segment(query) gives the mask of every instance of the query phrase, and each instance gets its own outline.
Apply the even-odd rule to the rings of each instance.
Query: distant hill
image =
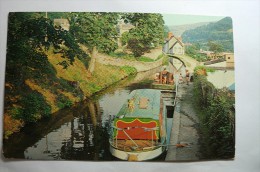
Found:
[[[190,24],[180,25],[176,25],[168,26],[169,30],[172,32],[173,32],[174,35],[180,37],[183,33],[184,32],[187,30],[190,30],[198,27],[204,25],[208,24],[210,22],[199,22],[201,23]]]
[[[182,39],[184,43],[200,43],[203,49],[207,49],[207,45],[208,41],[213,41],[218,43],[222,45],[224,49],[224,51],[228,51],[233,52],[233,35],[232,20],[230,17],[226,17],[216,22],[200,26],[193,29],[187,30],[182,34]]]

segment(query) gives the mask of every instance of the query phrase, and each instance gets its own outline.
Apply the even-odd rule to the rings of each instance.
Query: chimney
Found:
[[[173,33],[172,32],[168,32],[168,39],[170,39],[173,35]]]
[[[178,38],[181,43],[182,41],[182,37],[180,37]]]

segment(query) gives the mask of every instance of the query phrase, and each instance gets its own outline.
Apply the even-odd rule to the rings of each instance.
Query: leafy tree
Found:
[[[26,85],[26,80],[30,79],[40,83],[43,85],[49,83],[57,81],[56,72],[52,65],[49,62],[45,51],[51,46],[58,50],[62,50],[62,54],[65,60],[64,67],[73,63],[76,56],[85,57],[85,53],[80,49],[70,33],[70,32],[59,29],[55,29],[52,20],[45,18],[45,13],[9,13],[7,49],[6,68],[6,82],[9,87],[6,87],[5,106],[6,110],[12,109],[14,104],[18,105],[20,108],[20,116],[15,116],[28,122],[33,122],[43,117],[47,117],[50,112],[49,106],[45,103],[45,99],[41,94],[37,93],[31,94],[32,90]]]
[[[119,18],[119,14],[117,13],[103,13],[99,12],[95,13],[85,13],[79,12],[81,13],[71,13],[70,15],[71,27],[71,31],[78,42],[84,45],[86,45],[89,50],[91,54],[91,58],[89,66],[89,70],[92,74],[95,68],[95,62],[97,57],[97,53],[98,51],[108,53],[113,51],[117,48],[117,44],[116,40],[118,32],[117,33],[116,27],[115,27],[117,23]]]
[[[214,52],[215,56],[217,56],[217,54],[223,51],[223,46],[220,44],[216,42],[210,41],[208,43],[209,50]]]
[[[141,56],[143,54],[153,48],[153,46],[157,46],[161,44],[163,42],[164,34],[164,23],[163,18],[161,14],[139,13],[127,13],[123,15],[122,16],[122,17],[126,23],[130,23],[134,25],[135,27],[131,29],[130,30],[128,34],[128,46],[133,53],[135,57]]]

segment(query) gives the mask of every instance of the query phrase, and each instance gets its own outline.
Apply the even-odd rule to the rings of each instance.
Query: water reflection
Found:
[[[70,109],[64,109],[54,114],[52,118],[26,127],[19,133],[15,134],[7,140],[4,140],[3,150],[5,158],[36,159],[57,160],[61,159],[66,160],[114,160],[109,151],[109,125],[113,116],[117,114],[128,95],[133,90],[139,88],[150,88],[154,74],[159,71],[159,68],[148,72],[141,73],[134,77],[126,79],[119,83],[118,83],[87,100],[78,104]]]

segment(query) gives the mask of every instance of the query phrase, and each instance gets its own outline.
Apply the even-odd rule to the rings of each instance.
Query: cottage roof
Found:
[[[179,38],[173,35],[168,39],[167,38],[166,43],[170,41],[172,39],[176,39],[176,41],[173,46],[177,44],[175,43],[179,43],[183,48],[184,44],[179,40]]]

